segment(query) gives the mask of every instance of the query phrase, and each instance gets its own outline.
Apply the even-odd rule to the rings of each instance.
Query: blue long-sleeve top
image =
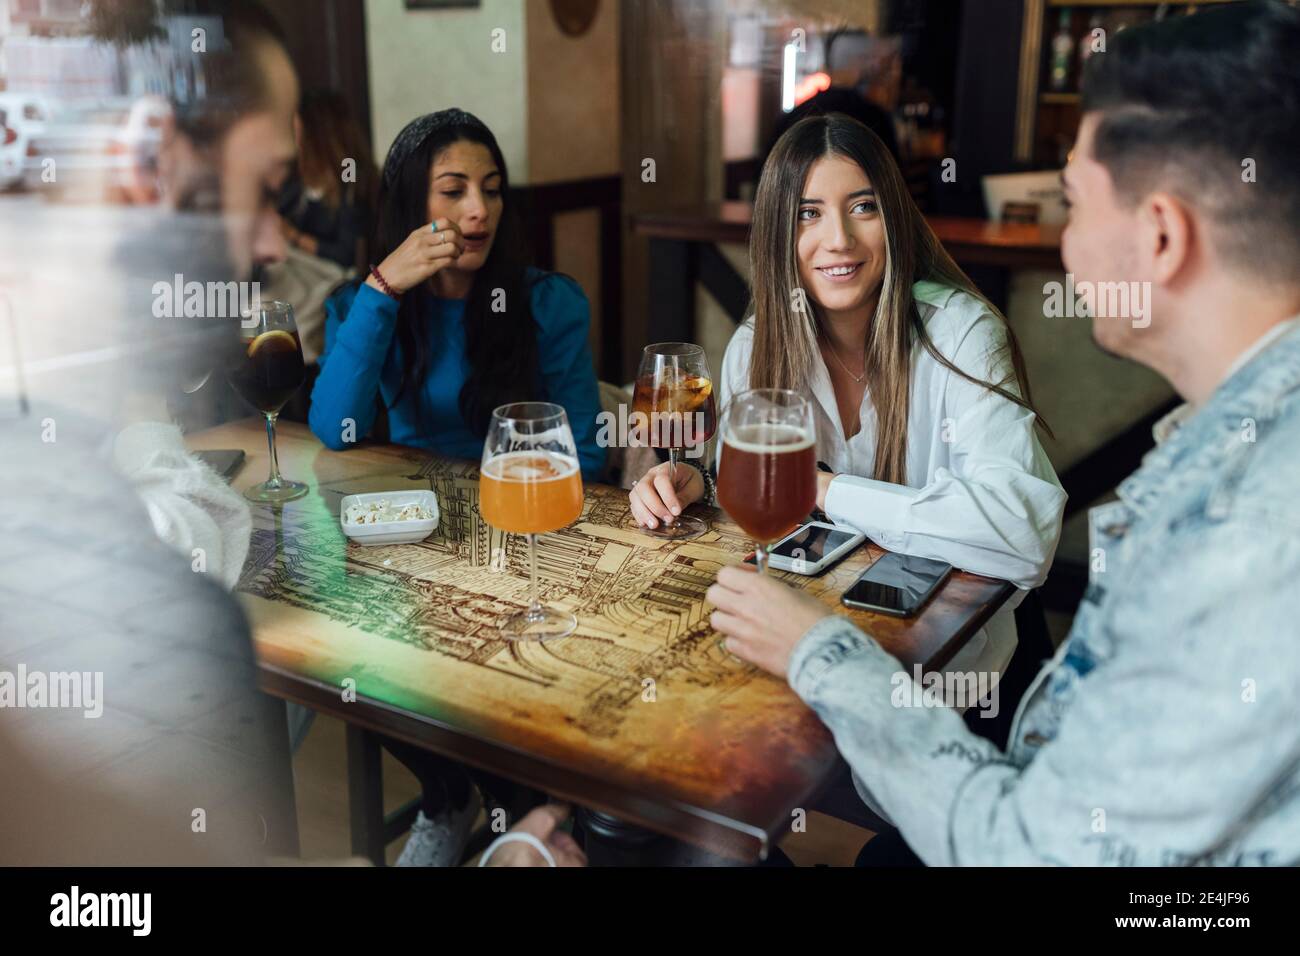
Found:
[[[342,288],[326,302],[325,345],[311,399],[309,425],[325,446],[338,451],[353,446],[347,439],[367,437],[377,416],[376,396],[381,396],[389,412],[390,439],[396,443],[422,447],[445,456],[480,459],[485,438],[468,427],[459,410],[459,395],[469,373],[464,324],[465,301],[434,297],[420,332],[429,337],[431,365],[422,389],[428,410],[428,431],[420,429],[413,392],[409,391],[394,405],[401,382],[401,354],[395,333],[399,303],[367,285],[359,284]],[[590,319],[589,303],[577,283],[563,276],[529,270],[532,312],[537,329],[540,386],[546,392],[535,399],[555,402],[566,409],[584,479],[598,479],[605,465],[605,451],[596,442],[599,395],[588,339]],[[355,423],[350,435],[344,424],[347,419]]]

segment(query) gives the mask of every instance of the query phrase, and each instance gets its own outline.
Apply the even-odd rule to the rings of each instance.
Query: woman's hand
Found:
[[[400,294],[426,281],[440,270],[454,263],[464,249],[463,237],[456,223],[448,219],[439,219],[414,231],[380,264],[378,270],[393,291]],[[371,275],[366,282],[378,291],[384,291]]]
[[[558,827],[569,815],[568,807],[558,804],[548,804],[534,809],[524,816],[510,831],[528,833],[538,838],[550,851],[558,867],[583,867],[587,862],[585,855],[572,836]],[[534,846],[520,842],[511,842],[501,845],[492,855],[487,864],[491,867],[503,866],[544,867],[549,865]]]
[[[726,636],[725,648],[736,656],[780,677],[785,677],[794,648],[813,625],[833,612],[821,602],[775,579],[740,566],[726,566],[719,570],[717,581],[706,593],[706,599],[717,607],[709,619],[713,628]]]
[[[816,477],[817,482],[816,503],[816,507],[825,512],[827,493],[832,482],[838,475],[828,472],[818,471]]]
[[[670,526],[684,508],[703,497],[705,488],[703,478],[696,468],[683,462],[678,462],[675,483],[670,480],[670,463],[664,462],[650,469],[629,493],[631,512],[640,525],[652,529],[657,528],[660,522]]]

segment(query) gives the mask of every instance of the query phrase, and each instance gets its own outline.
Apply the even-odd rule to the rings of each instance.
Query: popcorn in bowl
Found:
[[[344,521],[351,524],[369,525],[393,522],[427,520],[434,519],[434,514],[431,509],[417,502],[394,506],[387,498],[376,501],[357,502],[349,506],[344,513]]]
[[[340,501],[339,518],[345,536],[354,543],[367,546],[382,546],[420,542],[427,538],[438,526],[440,514],[437,496],[432,490],[403,490],[399,491],[364,493],[346,496]]]

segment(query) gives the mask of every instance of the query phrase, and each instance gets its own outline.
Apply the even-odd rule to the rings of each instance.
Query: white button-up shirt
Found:
[[[825,511],[835,523],[851,526],[889,550],[940,560],[967,571],[1010,581],[1023,590],[1040,585],[1046,576],[1058,543],[1066,496],[1036,435],[1034,413],[951,372],[918,344],[913,349],[907,442],[907,484],[893,484],[873,479],[877,422],[869,394],[862,399],[859,433],[846,439],[826,364],[818,360],[803,391],[812,399],[816,417],[818,456],[838,474],[827,491]],[[923,322],[939,353],[976,378],[1016,390],[1003,322],[972,295],[932,282],[917,282],[912,289]],[[1016,594],[948,665],[950,670],[1004,670],[1017,644],[1013,613],[1024,594]],[[752,317],[736,330],[724,355],[720,384],[721,402],[747,388],[754,333]]]

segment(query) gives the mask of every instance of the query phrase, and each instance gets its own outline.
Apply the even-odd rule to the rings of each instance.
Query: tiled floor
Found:
[[[346,752],[344,726],[340,721],[318,715],[307,737],[293,760],[301,851],[303,861],[337,860],[350,856],[346,775]],[[851,866],[861,846],[871,837],[870,832],[843,821],[814,812],[809,814],[804,832],[790,834],[780,846],[796,864],[802,866],[826,865]],[[385,752],[383,763],[385,809],[391,812],[419,794],[418,782],[404,767]],[[392,863],[401,851],[403,840],[388,845],[387,860]]]

